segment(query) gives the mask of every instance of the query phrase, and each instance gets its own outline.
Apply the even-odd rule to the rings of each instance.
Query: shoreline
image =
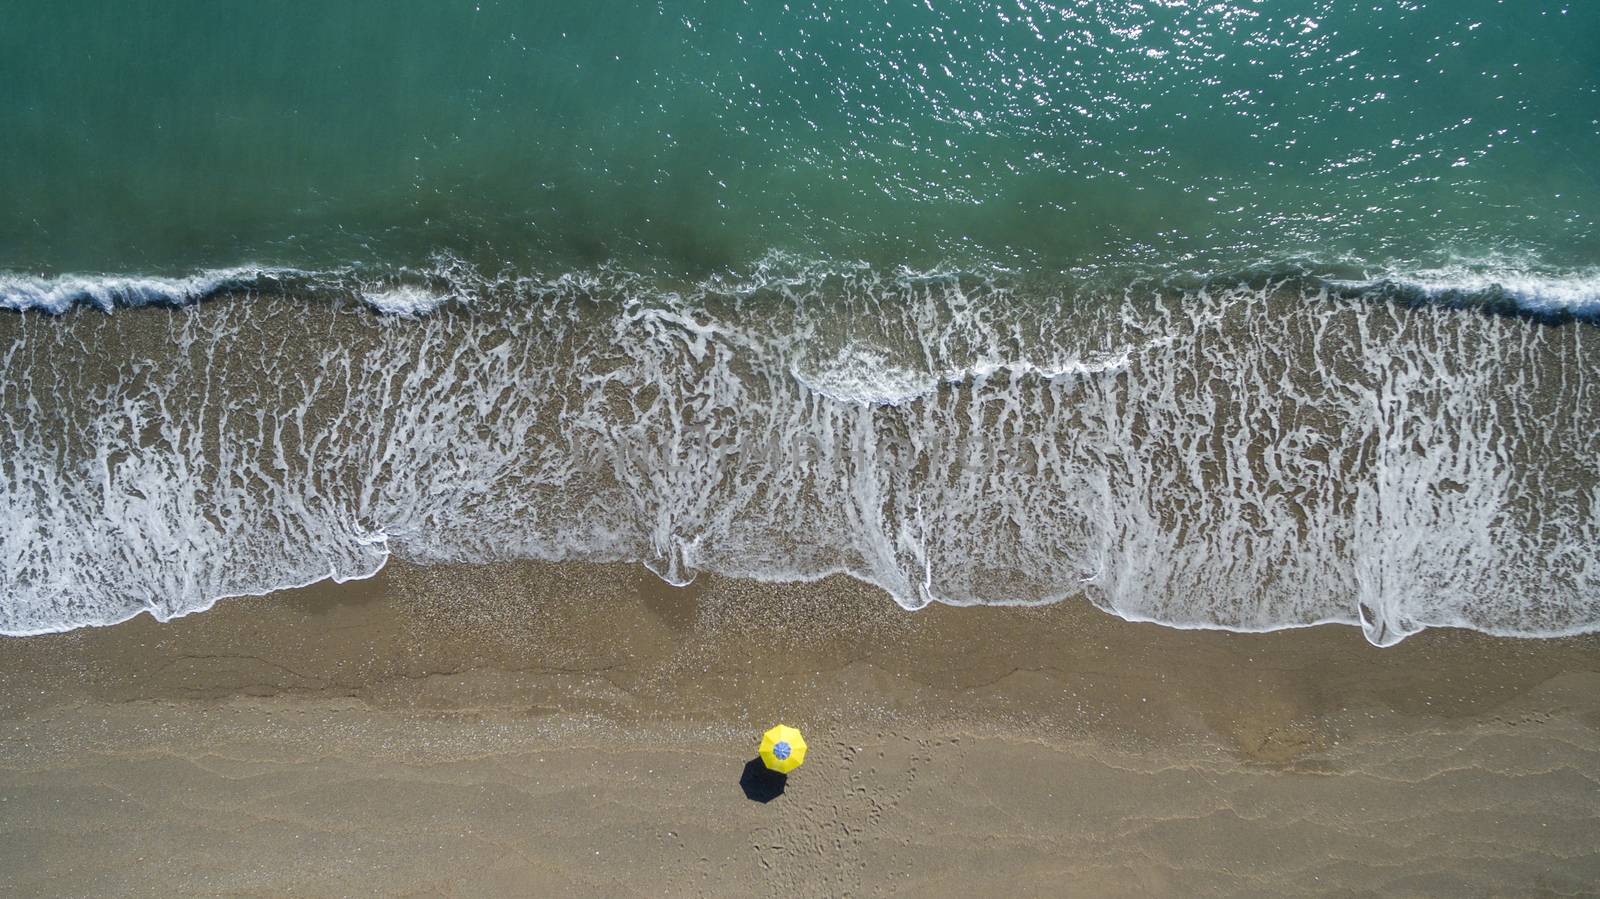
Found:
[[[1112,895],[1292,895],[1334,892],[1592,894],[1600,881],[1595,785],[1600,782],[1600,636],[1528,641],[1433,629],[1381,650],[1350,626],[1247,635],[1125,622],[1082,602],[1034,608],[934,606],[906,613],[881,592],[843,577],[784,587],[710,576],[676,590],[638,566],[534,563],[423,567],[392,561],[375,578],[219,603],[204,615],[3,641],[0,719],[0,886],[19,892],[162,892],[173,895],[727,894],[779,888],[803,895],[959,894],[989,883],[1025,892]],[[802,727],[814,750],[781,797],[767,805],[747,801],[736,784],[761,729],[780,720]]]
[[[1330,627],[1343,627],[1366,632],[1360,620],[1336,617],[1257,628],[1199,623],[1172,622],[1115,611],[1098,605],[1080,595],[1044,599],[959,604],[935,599],[918,608],[901,607],[886,588],[841,568],[814,577],[791,580],[774,580],[701,571],[688,585],[676,585],[660,577],[638,561],[591,562],[587,561],[522,559],[487,563],[418,563],[399,560],[390,553],[370,573],[340,576],[334,568],[327,574],[300,584],[287,584],[262,591],[219,595],[202,605],[162,619],[151,607],[132,611],[122,618],[80,623],[64,628],[9,632],[0,631],[0,641],[64,635],[80,631],[109,629],[145,618],[157,626],[208,613],[224,602],[297,596],[308,591],[331,591],[379,578],[392,563],[411,568],[494,569],[512,565],[539,568],[584,567],[634,572],[655,577],[659,590],[695,592],[704,580],[741,581],[777,590],[810,590],[820,584],[849,581],[855,590],[882,594],[908,615],[929,607],[1012,609],[1041,609],[1064,604],[1086,605],[1109,618],[1135,625],[1151,625],[1177,631],[1191,631],[1248,636],[1260,636]],[[1368,643],[1377,650],[1388,649],[1432,631],[1469,633],[1492,640],[1541,641],[1600,637],[1600,623],[1538,633],[1499,633],[1480,629],[1466,622],[1426,625],[1420,631],[1403,635],[1396,643]]]

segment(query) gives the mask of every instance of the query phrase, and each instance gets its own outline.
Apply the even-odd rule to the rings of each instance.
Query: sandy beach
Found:
[[[674,590],[635,566],[520,564],[421,568],[395,563],[372,580],[239,600],[163,625],[144,617],[114,627],[5,641],[0,672],[0,891],[7,895],[342,896],[972,895],[1195,896],[1388,895],[1571,896],[1600,894],[1600,637],[1526,642],[1437,630],[1380,651],[1347,626],[1249,636],[1130,624],[1075,602],[1037,609],[935,607],[907,614],[879,592],[844,578],[786,587],[710,577]],[[753,802],[739,784],[761,729],[780,720],[803,728],[813,750],[774,801]]]

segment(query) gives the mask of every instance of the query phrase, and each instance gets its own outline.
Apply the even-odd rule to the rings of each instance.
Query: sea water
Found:
[[[1538,637],[1600,628],[1600,7],[1572,2],[615,2],[71,3],[8,10],[0,36],[0,554],[0,632],[33,633],[202,610],[221,597],[374,574],[392,554],[420,563],[522,559],[637,560],[675,584],[707,571],[781,582],[845,572],[881,586],[902,605],[1089,601],[1126,618],[1249,631],[1344,621],[1384,646],[1432,625]]]

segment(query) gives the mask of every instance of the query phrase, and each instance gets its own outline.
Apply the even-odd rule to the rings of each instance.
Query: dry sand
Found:
[[[906,614],[880,593],[843,578],[787,588],[716,578],[673,591],[633,566],[533,565],[417,568],[396,563],[375,580],[236,601],[165,626],[143,618],[110,628],[3,642],[0,658],[0,892],[6,895],[313,896],[1003,895],[1080,896],[1343,895],[1600,896],[1600,638],[1521,642],[1439,630],[1379,651],[1346,626],[1253,636],[1131,625],[1076,602],[1036,610],[938,607]],[[739,782],[760,730],[781,719],[806,731],[812,754],[774,802],[751,802]]]

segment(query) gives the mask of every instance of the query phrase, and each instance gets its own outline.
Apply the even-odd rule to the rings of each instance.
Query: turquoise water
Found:
[[[485,266],[548,273],[609,261],[695,275],[746,265],[772,251],[913,267],[982,263],[1054,271],[1221,272],[1298,260],[1383,270],[1488,261],[1560,272],[1600,262],[1600,8],[1571,0],[1408,2],[796,2],[525,3],[496,0],[355,0],[341,3],[66,0],[7,9],[0,45],[0,269],[25,272],[180,273],[217,266],[417,265],[442,250]]]

